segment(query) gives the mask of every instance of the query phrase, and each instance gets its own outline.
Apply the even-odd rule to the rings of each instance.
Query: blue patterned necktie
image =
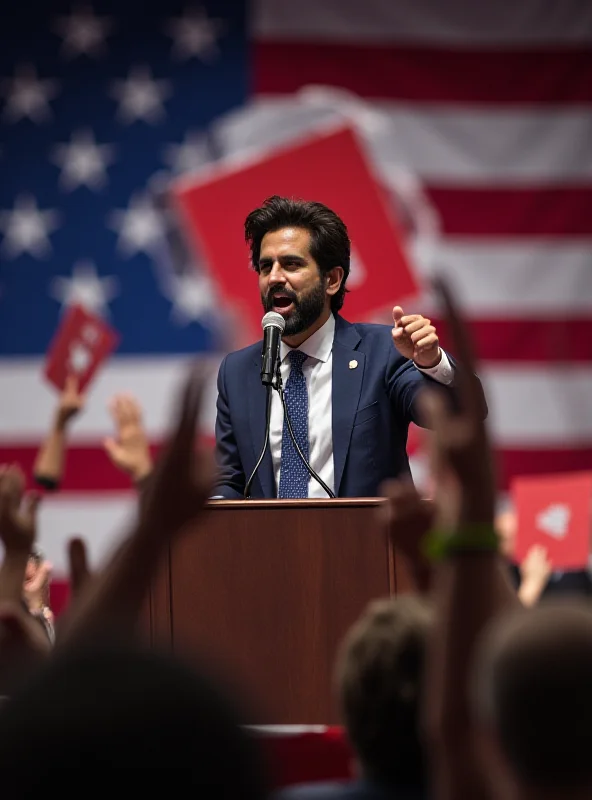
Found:
[[[304,456],[309,460],[308,420],[308,393],[305,378],[302,369],[303,362],[308,358],[305,352],[294,350],[289,353],[291,365],[289,377],[285,387],[285,396],[287,409],[296,440]],[[308,491],[309,473],[300,458],[290,436],[286,420],[284,418],[280,473],[279,498],[308,498]]]

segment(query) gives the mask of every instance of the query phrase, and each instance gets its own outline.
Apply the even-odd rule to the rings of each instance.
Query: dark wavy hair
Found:
[[[339,311],[343,305],[346,289],[345,285],[350,271],[350,241],[346,225],[337,214],[322,203],[274,195],[266,199],[262,206],[251,211],[245,221],[245,239],[250,248],[252,265],[258,273],[262,239],[268,233],[287,227],[305,228],[311,235],[310,253],[318,265],[321,275],[325,275],[333,268],[339,266],[343,268],[344,274],[340,289],[331,299],[331,309],[335,312]]]

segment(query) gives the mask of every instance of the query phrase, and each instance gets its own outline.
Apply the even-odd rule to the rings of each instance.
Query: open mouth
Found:
[[[288,312],[293,309],[294,304],[291,298],[280,294],[275,294],[272,299],[272,306],[273,310],[279,313],[283,314]]]

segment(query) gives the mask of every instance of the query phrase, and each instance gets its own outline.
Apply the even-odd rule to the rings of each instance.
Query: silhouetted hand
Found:
[[[2,465],[0,469],[0,538],[7,550],[31,553],[36,534],[36,520],[37,510],[40,500],[40,494],[32,492],[24,496],[24,488],[25,482],[23,472],[15,465]]]
[[[161,533],[174,533],[191,521],[202,511],[211,494],[214,483],[214,464],[211,454],[197,444],[197,425],[205,380],[205,371],[198,367],[191,374],[185,386],[169,442],[160,455],[146,484],[141,509],[141,521],[144,526]]]
[[[152,458],[150,452],[149,443],[143,423],[141,406],[135,398],[128,394],[123,393],[114,396],[110,402],[109,409],[116,428],[116,438],[106,438],[103,443],[105,449],[112,462],[116,467],[129,475],[136,482],[141,480],[148,476],[152,468]]]

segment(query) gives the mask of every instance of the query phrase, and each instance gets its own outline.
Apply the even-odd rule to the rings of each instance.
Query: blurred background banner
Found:
[[[435,270],[450,276],[472,324],[491,407],[491,425],[499,455],[501,488],[506,490],[513,475],[587,469],[592,462],[592,215],[592,6],[582,0],[529,0],[479,4],[464,0],[278,0],[182,2],[38,2],[17,3],[0,14],[0,461],[17,460],[30,469],[57,397],[42,378],[44,356],[64,309],[76,302],[103,316],[121,335],[121,345],[91,387],[87,410],[74,425],[64,491],[42,504],[41,542],[59,571],[63,569],[65,538],[83,532],[94,560],[110,546],[132,505],[129,482],[111,466],[100,444],[113,428],[105,405],[114,391],[131,390],[143,404],[149,435],[156,446],[165,431],[171,391],[189,357],[199,353],[211,362],[213,376],[222,351],[241,342],[260,311],[255,275],[249,273],[240,224],[250,200],[263,201],[271,182],[251,183],[243,200],[216,195],[216,204],[179,213],[179,199],[228,171],[246,177],[253,165],[340,126],[353,134],[382,210],[368,216],[368,232],[382,212],[390,223],[369,234],[370,248],[355,240],[350,294],[344,316],[388,321],[388,310],[396,301],[439,319],[425,282]],[[213,432],[215,385],[213,380],[203,430]],[[228,241],[229,259],[212,258],[211,240]],[[335,187],[315,185],[316,200],[332,201]],[[353,232],[365,219],[345,217]],[[416,474],[421,475],[421,455],[414,452]],[[360,305],[365,292],[376,301]]]

